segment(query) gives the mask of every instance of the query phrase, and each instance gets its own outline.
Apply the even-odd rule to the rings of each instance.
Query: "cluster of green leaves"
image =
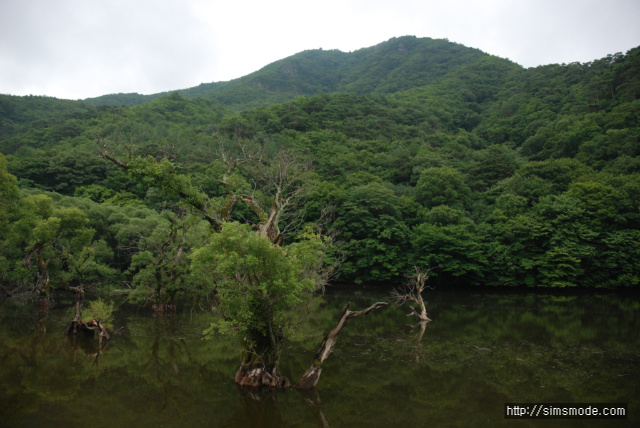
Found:
[[[178,293],[187,293],[197,296],[201,293],[189,276],[189,255],[195,248],[199,248],[205,241],[208,231],[205,223],[195,216],[178,215],[172,211],[166,210],[158,215],[154,212],[148,217],[137,219],[130,219],[128,224],[116,224],[119,233],[128,235],[134,245],[130,263],[125,273],[131,280],[132,289],[128,298],[135,303],[147,303],[174,304]]]
[[[214,327],[220,330],[227,331],[232,328],[241,328],[247,340],[256,340],[261,337],[270,342],[276,343],[277,329],[290,326],[291,309],[296,307],[316,289],[316,282],[304,274],[310,263],[317,263],[317,250],[324,245],[320,237],[306,234],[302,241],[285,247],[276,246],[254,232],[250,226],[232,222],[224,224],[221,232],[212,235],[208,243],[194,252],[192,266],[196,280],[203,282],[217,293],[223,318]],[[261,345],[252,342],[252,347]]]
[[[83,315],[83,319],[85,322],[89,322],[95,319],[105,325],[110,326],[113,320],[113,313],[115,308],[113,303],[107,302],[100,298],[94,300],[89,303],[89,307],[84,311]]]

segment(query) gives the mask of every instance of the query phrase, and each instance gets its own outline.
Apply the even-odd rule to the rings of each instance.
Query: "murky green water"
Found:
[[[62,334],[72,314],[72,308],[54,308],[44,319],[23,315],[4,304],[0,330],[0,426],[13,427],[362,427],[549,427],[553,426],[586,427],[638,426],[640,422],[640,299],[636,296],[608,294],[570,295],[440,292],[427,293],[429,315],[435,320],[422,329],[405,309],[387,308],[349,321],[327,363],[316,391],[304,395],[296,391],[263,395],[238,390],[232,381],[241,352],[236,342],[222,337],[212,341],[201,341],[201,332],[209,323],[209,315],[186,308],[172,318],[154,318],[145,311],[121,310],[114,324],[125,329],[99,352],[96,340],[71,340]],[[334,325],[339,309],[350,300],[355,310],[387,297],[353,290],[325,295],[283,354],[282,371],[295,381],[304,372],[323,336]],[[629,403],[628,420],[504,420],[505,402],[608,402]]]

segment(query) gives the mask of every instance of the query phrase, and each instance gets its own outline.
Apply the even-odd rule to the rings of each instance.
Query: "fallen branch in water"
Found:
[[[337,337],[348,319],[367,314],[378,308],[389,305],[385,302],[377,302],[365,310],[359,311],[349,311],[350,302],[341,310],[337,324],[325,337],[319,348],[313,361],[309,367],[294,387],[298,389],[310,389],[315,387],[319,380],[322,370],[322,365],[329,356],[337,341]]]

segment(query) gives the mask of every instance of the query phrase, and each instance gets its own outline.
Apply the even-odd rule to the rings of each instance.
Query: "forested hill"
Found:
[[[308,50],[270,64],[259,70],[246,76],[227,82],[204,83],[196,87],[178,90],[179,94],[188,98],[200,97],[216,101],[236,111],[252,107],[267,106],[289,100],[298,96],[325,93],[345,92],[361,94],[378,93],[389,93],[424,86],[448,74],[489,55],[477,50],[443,40],[405,36],[387,41],[375,46],[347,53],[336,50]],[[135,105],[154,100],[166,93],[153,95],[123,94],[108,95],[84,101],[89,105]],[[507,60],[495,58],[495,66],[504,72],[519,67]]]
[[[103,288],[133,287],[142,299],[160,292],[154,278],[164,278],[172,248],[188,254],[203,245],[203,225],[181,216],[186,207],[176,195],[192,195],[201,211],[216,206],[233,184],[237,192],[250,192],[267,206],[271,202],[263,177],[284,150],[301,164],[313,166],[313,173],[305,175],[305,210],[298,213],[306,224],[320,219],[341,245],[334,255],[343,261],[338,280],[395,284],[416,266],[433,269],[431,280],[444,286],[640,287],[640,125],[640,48],[585,63],[557,64],[525,69],[508,61],[446,41],[403,37],[350,53],[334,51],[306,51],[269,65],[242,79],[175,92],[135,106],[94,106],[88,101],[70,101],[39,97],[0,96],[0,199],[0,278],[3,284],[24,285],[35,275],[24,264],[27,248],[49,249],[49,271],[54,288],[77,281]],[[97,155],[105,147],[118,159],[133,159],[144,171],[130,174]],[[246,206],[239,205],[231,219],[258,222]],[[64,249],[57,234],[76,232]],[[246,157],[242,161],[230,162],[227,152]],[[184,246],[175,243],[180,231],[184,232]],[[289,234],[286,242],[296,242],[296,233]],[[56,242],[49,248],[33,243]],[[192,282],[185,280],[174,287],[186,287]],[[170,275],[188,271],[183,265]],[[241,106],[262,105],[237,111]]]

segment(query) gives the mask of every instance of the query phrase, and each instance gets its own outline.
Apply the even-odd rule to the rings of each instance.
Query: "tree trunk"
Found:
[[[235,377],[236,384],[243,387],[249,387],[285,389],[291,387],[291,383],[288,378],[282,375],[279,371],[279,364],[283,339],[281,334],[273,330],[271,323],[267,323],[268,327],[266,333],[256,329],[247,333],[251,340],[251,348],[246,348],[243,354],[242,364],[237,371]]]
[[[422,299],[421,291],[422,293],[422,288],[420,288],[418,292],[416,294],[417,299],[416,299],[419,306],[420,306],[421,311],[419,314],[414,307],[413,309],[413,313],[412,314],[418,317],[421,321],[427,321],[425,322],[433,321],[428,317],[427,313],[423,298]]]
[[[286,389],[291,387],[291,383],[288,378],[280,374],[278,367],[279,363],[275,363],[267,365],[260,363],[247,365],[241,365],[237,371],[235,377],[236,384],[243,387],[256,387],[260,388],[264,387],[280,389]]]
[[[322,370],[322,365],[330,354],[337,341],[338,335],[349,318],[357,317],[368,313],[380,307],[388,305],[384,302],[377,302],[365,310],[354,312],[348,310],[350,302],[340,312],[337,325],[326,335],[318,350],[312,363],[295,386],[298,389],[310,389],[315,387],[319,380]]]
[[[65,335],[76,335],[81,332],[84,324],[81,319],[80,302],[79,300],[76,300],[75,305],[75,314],[70,324],[65,331]],[[93,335],[93,331],[90,331],[91,335]]]
[[[35,305],[41,310],[47,310],[51,307],[50,300],[50,286],[49,263],[58,256],[51,257],[45,260],[43,255],[44,249],[44,243],[38,242],[32,246],[23,260],[23,265],[28,269],[29,269],[34,279],[34,288],[38,293],[38,300]],[[32,267],[32,259],[35,254],[36,260],[36,267]],[[51,242],[54,243],[59,239],[57,238]]]
[[[279,371],[279,362],[280,354],[279,349],[274,349],[268,346],[264,348],[259,356],[256,352],[249,351],[245,351],[243,361],[241,365],[238,369],[235,376],[235,383],[242,387],[287,389],[291,387],[291,383],[288,378],[282,375]]]

